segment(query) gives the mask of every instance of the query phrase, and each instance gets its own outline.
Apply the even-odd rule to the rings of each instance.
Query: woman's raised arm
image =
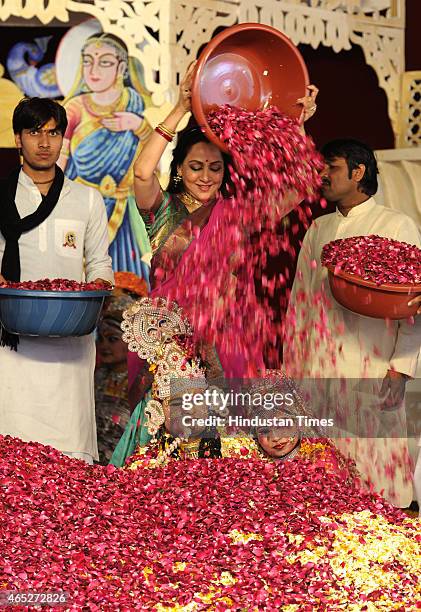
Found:
[[[177,103],[166,118],[152,133],[148,140],[143,147],[134,165],[134,188],[137,205],[140,210],[147,211],[154,211],[159,205],[162,199],[161,188],[155,172],[166,147],[175,135],[176,128],[187,112],[191,111],[191,85],[195,63],[194,61],[189,67],[180,85],[179,98]]]

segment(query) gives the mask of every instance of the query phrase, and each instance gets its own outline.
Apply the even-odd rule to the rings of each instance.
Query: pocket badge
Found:
[[[76,243],[76,233],[72,231],[70,231],[65,234],[64,240],[63,247],[67,247],[76,249],[77,248]]]

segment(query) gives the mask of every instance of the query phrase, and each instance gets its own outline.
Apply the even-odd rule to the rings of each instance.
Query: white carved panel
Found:
[[[388,98],[388,110],[395,136],[398,132],[400,105],[400,87],[401,77],[404,71],[404,17],[405,13],[403,0],[325,0],[254,0],[250,2],[241,2],[239,6],[240,22],[255,21],[272,25],[287,34],[295,44],[304,43],[316,48],[321,44],[332,48],[335,52],[350,49],[352,43],[362,47],[367,63],[372,66],[378,76],[379,86],[383,88]]]
[[[217,28],[222,27],[228,27],[235,24],[238,20],[238,2],[233,2],[206,0],[174,0],[172,4],[172,17],[171,21],[172,31],[173,88],[176,88],[177,83],[191,61],[195,59],[201,46],[208,42]]]
[[[315,49],[321,44],[328,47],[332,47],[335,52],[351,48],[348,16],[341,12],[334,13],[327,9],[309,7],[306,2],[290,2],[286,0],[256,0],[250,3],[244,2],[240,4],[239,11],[240,22],[256,22],[268,24],[278,29],[287,35],[296,44],[309,44]]]
[[[352,42],[361,46],[363,50],[366,61],[376,72],[380,86],[384,89],[388,99],[388,109],[389,115],[395,135],[397,135],[398,131],[400,104],[400,88],[401,78],[404,71],[404,34],[403,30],[364,23],[356,22],[351,35]]]
[[[6,21],[11,17],[22,17],[29,20],[39,19],[45,25],[54,19],[66,23],[71,12],[90,14],[99,20],[104,30],[115,34],[125,41],[131,55],[137,57],[144,67],[146,88],[153,93],[153,103],[160,105],[166,100],[175,100],[179,78],[196,55],[201,46],[209,40],[216,28],[229,26],[239,22],[252,21],[271,25],[286,33],[295,44],[304,43],[317,48],[320,44],[330,47],[336,52],[349,49],[352,43],[362,46],[367,61],[377,73],[380,85],[388,96],[389,114],[396,134],[398,130],[400,80],[404,70],[404,28],[405,0],[91,0],[87,1],[69,0],[0,0],[0,21]]]
[[[402,103],[399,130],[399,147],[420,147],[421,151],[421,71],[411,71],[404,73],[402,81]]]

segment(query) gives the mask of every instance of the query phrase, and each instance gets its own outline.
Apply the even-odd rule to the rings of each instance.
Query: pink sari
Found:
[[[192,237],[194,230],[190,232],[190,242],[180,255],[173,270],[168,272],[164,268],[162,282],[157,282],[151,293],[151,297],[163,297],[171,300],[175,299],[177,294],[177,302],[184,310],[188,318],[191,310],[191,298],[180,297],[179,285],[176,273],[178,267],[182,265],[184,269],[195,265],[195,253],[204,248],[219,229],[225,200],[219,199],[214,206],[205,225],[201,228],[198,237]],[[216,342],[215,347],[226,378],[241,378],[245,376],[247,369],[246,357],[231,343],[227,342],[221,337]],[[128,384],[130,389],[135,383],[145,366],[145,362],[140,360],[137,354],[129,352],[128,357]],[[167,241],[171,240],[170,236]]]

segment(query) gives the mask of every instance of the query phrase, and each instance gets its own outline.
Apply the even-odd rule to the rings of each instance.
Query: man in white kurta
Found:
[[[34,441],[51,446],[67,454],[90,461],[98,458],[94,403],[94,385],[95,349],[94,336],[90,334],[82,337],[54,338],[20,337],[16,352],[7,347],[0,347],[0,434],[15,436],[27,441]],[[73,182],[65,178],[59,199],[54,209],[44,222],[22,235],[19,241],[21,281],[60,278],[91,282],[98,279],[113,282],[111,261],[108,252],[107,216],[102,196],[93,189]],[[25,149],[24,164],[19,176],[15,201],[21,218],[35,211],[40,203],[42,196],[37,186],[25,171]],[[5,240],[0,232],[0,262],[4,256]],[[47,134],[42,144],[47,151]],[[72,246],[69,245],[68,236],[72,236]],[[32,176],[36,177],[36,173],[29,169]]]
[[[375,234],[420,246],[420,233],[414,221],[406,215],[379,205],[359,185],[366,169],[364,163],[357,163],[352,173],[344,157],[333,157],[323,174],[325,196],[338,205],[336,211],[315,220],[305,236],[298,260],[296,276],[291,294],[287,317],[288,329],[284,358],[287,373],[300,378],[341,379],[368,379],[384,381],[383,390],[391,387],[390,392],[396,392],[396,387],[404,389],[406,378],[415,376],[421,341],[421,317],[416,318],[415,323],[406,321],[388,321],[361,316],[346,309],[336,302],[330,291],[327,269],[321,265],[322,246],[333,240],[355,236]],[[355,459],[362,474],[373,482],[377,491],[383,490],[388,500],[402,507],[409,505],[412,499],[412,489],[409,459],[405,441],[394,437],[375,439],[369,437],[364,440],[352,439],[343,448]],[[375,176],[376,167],[371,171]]]

